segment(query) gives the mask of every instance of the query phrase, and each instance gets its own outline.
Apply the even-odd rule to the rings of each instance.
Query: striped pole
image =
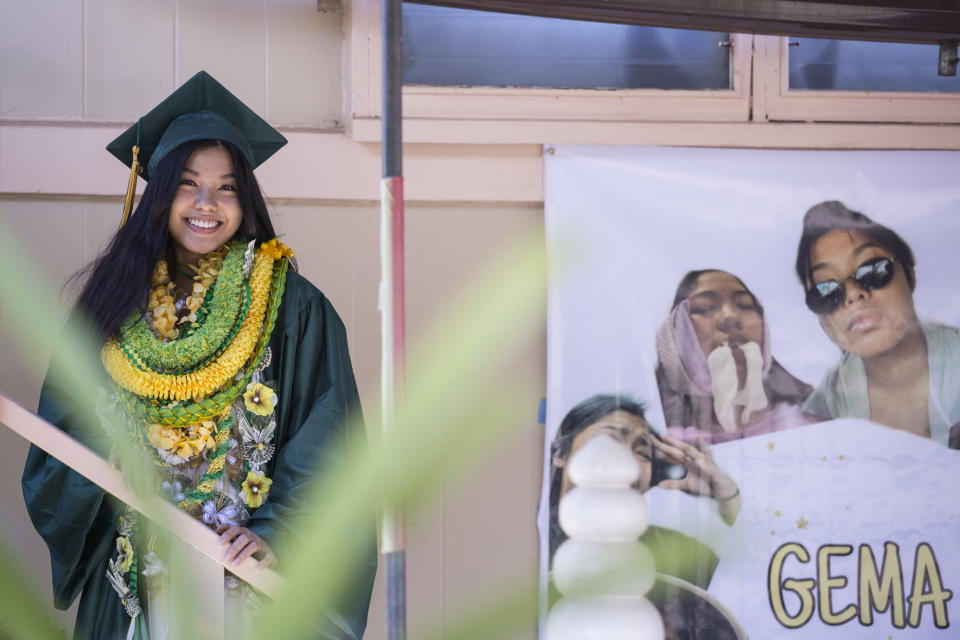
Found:
[[[402,29],[400,0],[381,0],[382,14],[382,154],[383,168],[380,188],[381,200],[381,340],[382,346],[381,363],[382,437],[387,440],[394,425],[397,400],[403,396],[405,364],[404,229],[404,207],[402,165],[402,119],[401,100],[402,78]],[[405,528],[402,510],[395,505],[385,505],[383,514],[381,552],[385,562],[387,590],[387,640],[406,640]]]

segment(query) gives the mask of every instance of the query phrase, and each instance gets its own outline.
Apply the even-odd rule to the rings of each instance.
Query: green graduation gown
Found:
[[[308,280],[290,270],[270,343],[273,358],[262,379],[275,381],[279,400],[277,407],[276,452],[264,471],[273,481],[267,500],[253,513],[247,526],[276,550],[298,542],[304,534],[289,526],[290,516],[305,511],[305,492],[314,476],[337,463],[338,448],[366,434],[347,430],[348,416],[361,410],[343,324],[328,300]],[[123,638],[130,623],[119,598],[106,579],[107,562],[115,546],[115,525],[120,506],[98,487],[36,447],[30,447],[21,486],[31,519],[50,549],[55,607],[66,610],[80,593],[80,603],[74,637],[93,640]],[[373,513],[362,560],[355,569],[353,588],[319,634],[322,638],[359,639],[363,636],[376,564],[376,545]],[[63,392],[54,385],[49,371],[41,392],[38,415],[77,438],[76,413]],[[84,440],[105,458],[111,444],[97,434]],[[278,569],[282,571],[287,559],[279,557]]]

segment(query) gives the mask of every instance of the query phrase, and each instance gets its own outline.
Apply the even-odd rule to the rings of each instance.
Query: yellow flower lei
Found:
[[[152,287],[147,308],[152,318],[152,327],[158,336],[170,340],[175,339],[180,335],[177,326],[187,322],[195,322],[197,318],[196,313],[203,303],[206,293],[218,274],[228,250],[227,244],[199,261],[198,266],[188,265],[195,273],[192,291],[185,301],[185,306],[189,312],[178,320],[173,292],[174,286],[169,277],[166,259],[158,261],[152,277]]]
[[[206,397],[224,385],[239,371],[252,355],[262,328],[272,280],[274,258],[273,253],[261,247],[256,256],[249,281],[251,292],[251,306],[235,337],[221,355],[200,370],[184,374],[163,374],[138,368],[124,355],[115,339],[108,339],[101,352],[101,358],[107,372],[119,386],[139,396],[176,401]]]

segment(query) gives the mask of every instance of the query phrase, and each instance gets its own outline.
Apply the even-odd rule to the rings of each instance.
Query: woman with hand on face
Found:
[[[690,441],[702,438],[710,442],[720,442],[807,424],[811,421],[798,409],[813,389],[787,372],[771,355],[771,336],[762,307],[754,295],[739,278],[722,270],[708,269],[688,272],[679,284],[670,312],[656,334],[658,361],[656,377],[669,433]]]
[[[91,326],[103,366],[99,398],[76,397],[63,383],[56,354],[41,392],[38,414],[105,455],[116,454],[130,482],[156,468],[166,497],[219,534],[227,563],[238,563],[252,555],[264,567],[278,560],[281,571],[289,558],[276,555],[305,537],[290,521],[310,506],[307,497],[312,478],[337,464],[337,449],[364,440],[362,429],[348,429],[352,415],[359,418],[359,402],[343,325],[326,297],[291,268],[292,251],[278,242],[253,170],[287,141],[207,74],[201,71],[107,147],[136,173],[141,160],[148,184],[132,217],[116,233],[101,256],[91,264],[71,321]],[[51,552],[55,605],[65,610],[80,593],[75,638],[166,638],[170,634],[169,549],[165,534],[42,450],[31,447],[22,481],[28,512]],[[363,633],[376,559],[372,521],[355,575],[356,591],[346,597],[325,637],[360,638]],[[245,623],[256,609],[254,594],[230,578],[228,592],[226,621],[229,630]],[[99,423],[89,426],[82,417],[97,414]]]
[[[816,314],[827,336],[843,351],[842,359],[828,371],[819,387],[804,405],[804,411],[823,419],[850,417],[861,418],[948,444],[952,428],[960,421],[960,333],[957,328],[919,321],[912,301],[916,280],[914,256],[908,244],[895,232],[834,200],[816,205],[806,212],[795,269],[806,292],[806,305]]]
[[[569,411],[562,421],[551,445],[552,468],[550,495],[550,534],[549,543],[551,555],[567,537],[559,525],[558,512],[560,499],[572,486],[566,472],[567,461],[594,436],[605,434],[626,445],[631,449],[641,469],[640,476],[634,488],[643,493],[654,486],[715,498],[722,519],[729,525],[734,524],[740,508],[740,491],[735,481],[715,463],[708,444],[701,440],[696,447],[677,439],[659,435],[645,422],[643,405],[621,395],[596,395],[580,403]],[[703,588],[707,588],[718,561],[716,555],[705,544],[672,530],[651,525],[640,539],[655,554],[658,571],[680,578]],[[687,473],[682,479],[667,479],[665,471],[669,464],[683,465]]]

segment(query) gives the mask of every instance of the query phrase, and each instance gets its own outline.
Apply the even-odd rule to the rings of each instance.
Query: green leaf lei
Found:
[[[148,398],[143,398],[118,387],[117,392],[124,407],[131,416],[148,424],[156,423],[168,425],[186,425],[211,419],[225,411],[242,392],[251,379],[262,358],[274,326],[283,294],[288,263],[285,258],[274,262],[271,289],[264,320],[263,329],[253,355],[242,376],[231,385],[223,388],[218,392],[198,401],[161,402]]]
[[[119,332],[118,343],[122,351],[132,363],[142,369],[146,367],[158,373],[188,373],[201,367],[218,356],[229,343],[243,321],[250,304],[249,288],[243,273],[243,262],[246,244],[239,241],[231,244],[214,284],[207,293],[202,308],[207,307],[202,316],[198,312],[198,320],[187,334],[176,340],[164,342],[153,334],[143,316],[138,314],[127,321]]]

